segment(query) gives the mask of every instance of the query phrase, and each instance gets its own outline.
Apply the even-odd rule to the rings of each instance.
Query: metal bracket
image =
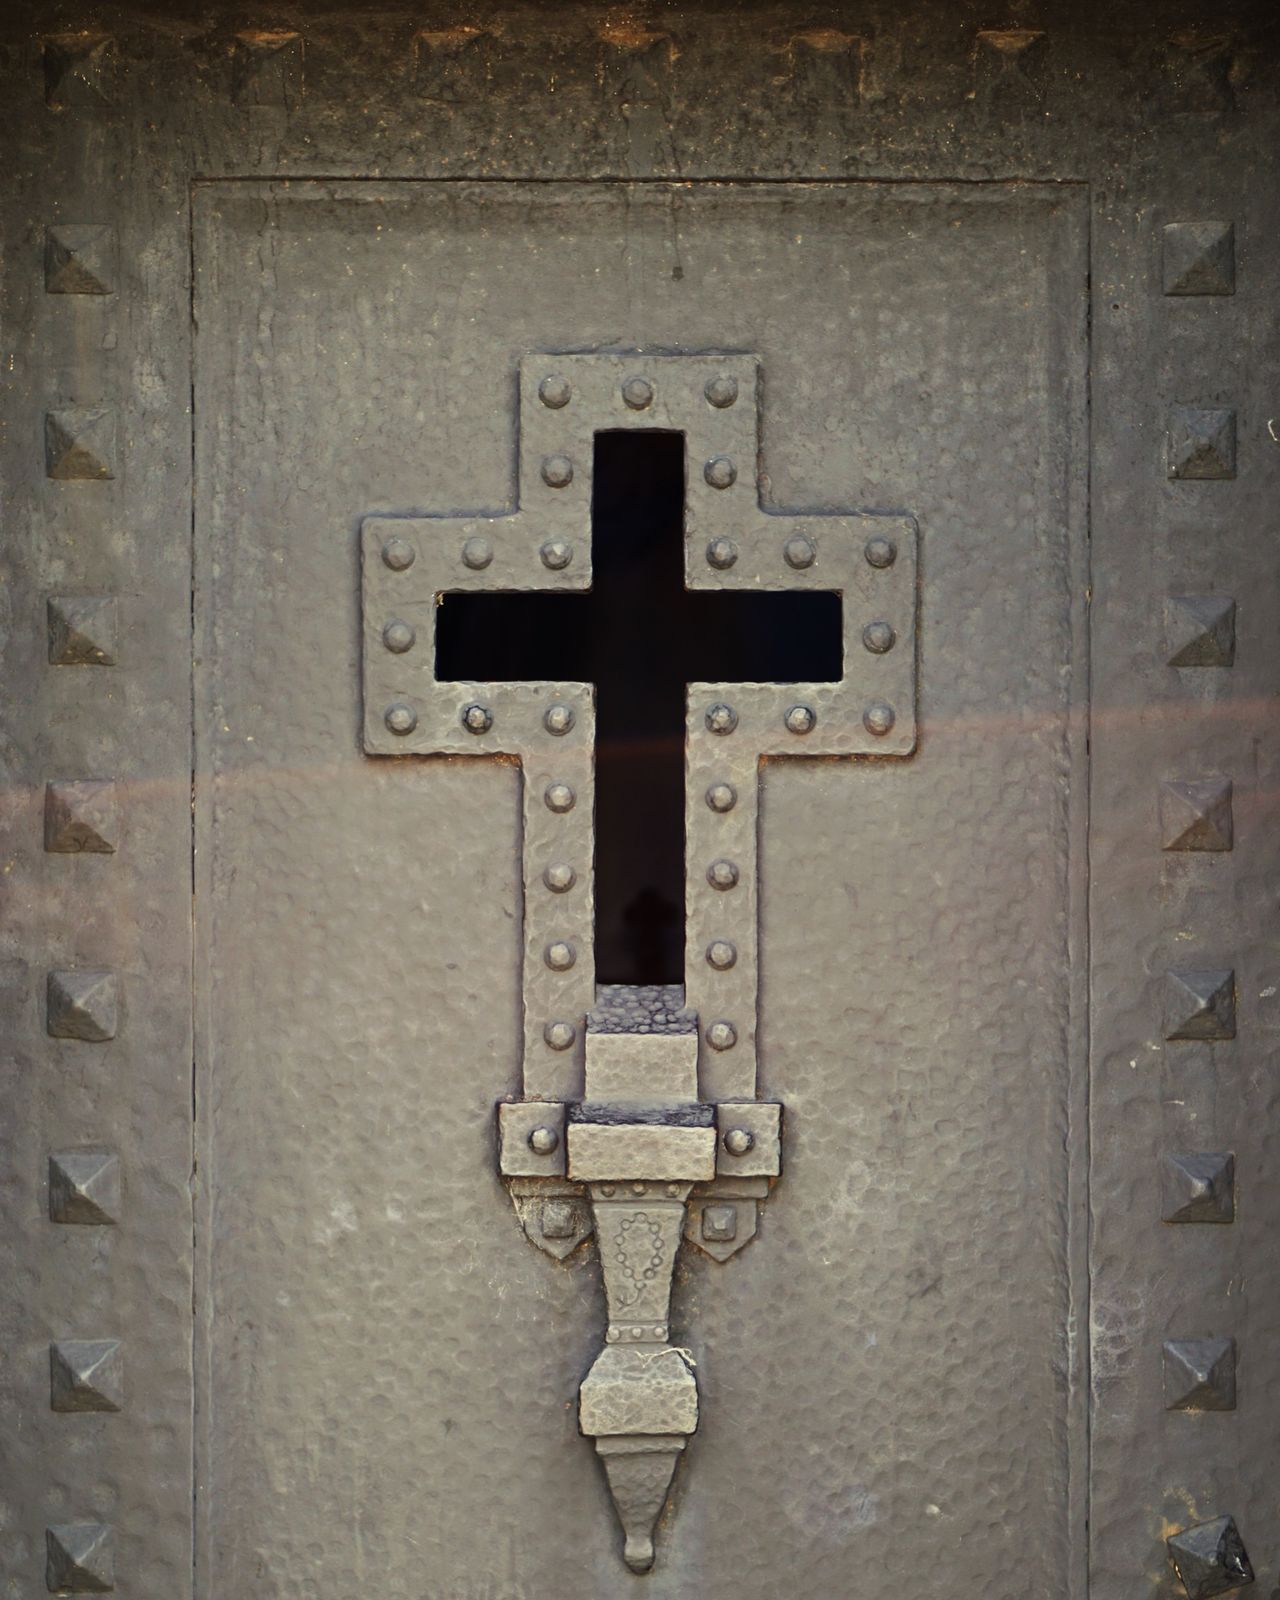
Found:
[[[367,517],[363,523],[364,747],[370,755],[516,756],[523,772],[524,1003],[523,1098],[498,1105],[499,1168],[529,1241],[560,1260],[596,1233],[609,1312],[603,1345],[579,1390],[579,1423],[601,1457],[624,1534],[627,1566],[645,1572],[654,1560],[653,1531],[680,1455],[699,1421],[698,1390],[690,1353],[670,1342],[669,1307],[674,1260],[683,1239],[722,1263],[756,1237],[760,1207],[781,1170],[781,1106],[757,1100],[757,828],[761,765],[786,756],[909,757],[916,745],[917,526],[909,515],[835,510],[780,511],[762,502],[759,359],[747,353],[690,355],[531,354],[519,369],[519,505],[506,513],[432,517]],[[438,682],[434,669],[437,601],[446,591],[589,589],[594,433],[624,426],[680,431],[686,439],[685,575],[690,589],[833,590],[843,595],[843,677],[826,684],[696,683],[688,685],[686,755],[687,968],[685,988],[596,989],[592,965],[594,704],[588,683]]]

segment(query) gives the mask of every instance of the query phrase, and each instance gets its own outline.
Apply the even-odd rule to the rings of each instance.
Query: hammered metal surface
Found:
[[[515,505],[512,385],[523,352],[611,331],[625,314],[637,344],[749,342],[769,377],[761,443],[771,499],[783,505],[908,504],[941,532],[925,572],[927,761],[767,764],[762,789],[763,973],[772,1050],[766,1087],[788,1106],[787,1180],[768,1211],[768,1240],[725,1268],[693,1255],[677,1269],[678,1327],[691,1330],[707,1404],[651,1584],[656,1595],[739,1593],[741,1560],[769,1591],[775,1551],[803,1543],[803,1586],[817,1593],[845,1587],[876,1545],[888,1584],[949,1558],[952,1518],[973,1518],[997,1491],[1003,1519],[1053,1530],[1014,1563],[999,1534],[970,1558],[992,1596],[1054,1586],[1066,1552],[1065,1266],[1066,1163],[1061,1136],[1075,1067],[1066,972],[1071,594],[1080,547],[1077,502],[1062,499],[1082,344],[1051,339],[1064,289],[1083,283],[1078,207],[1061,192],[638,191],[484,190],[220,186],[198,196],[201,672],[199,789],[219,796],[199,832],[208,1009],[201,1050],[214,1210],[208,1214],[209,1559],[233,1588],[264,1558],[281,1582],[306,1549],[342,1589],[353,1551],[331,1496],[357,1477],[388,1526],[432,1502],[418,1549],[381,1548],[378,1579],[388,1596],[411,1592],[424,1565],[445,1593],[493,1566],[476,1541],[475,1497],[526,1484],[528,1503],[507,1518],[522,1591],[595,1597],[620,1581],[604,1488],[565,1411],[600,1335],[595,1250],[574,1251],[563,1274],[503,1222],[491,1162],[492,1105],[518,1074],[518,778],[512,767],[445,756],[372,763],[360,753],[355,517],[411,507]],[[431,333],[444,287],[491,271],[495,231],[521,254],[520,300],[472,330],[466,381],[453,376],[451,340]],[[892,314],[907,268],[891,242],[910,230],[930,243],[908,255],[915,310],[995,252],[1007,290],[962,322]],[[835,360],[821,322],[798,309],[832,294],[832,263],[854,254],[870,315],[858,323],[859,363]],[[674,204],[685,278],[648,298],[609,271],[622,220],[637,249],[667,251]],[[1009,598],[986,584],[981,557],[995,526],[1029,539],[1010,575],[1039,656],[998,626]],[[279,385],[314,370],[317,315],[337,340],[347,377],[323,413],[284,404]],[[1011,317],[1037,359],[1016,398],[994,382],[967,389]],[[412,242],[418,269],[375,326],[360,324],[358,298]],[[957,497],[952,457],[980,452],[1001,437],[1003,470],[975,500]],[[795,204],[806,221],[784,285],[753,265]],[[929,438],[896,420],[928,372],[939,387]],[[856,405],[867,361],[901,375],[876,409]],[[987,1472],[991,1435],[1018,1440],[1017,1484]],[[325,1490],[309,1486],[302,1467],[318,1429],[330,1438]],[[262,1524],[263,1484],[288,1485],[289,1518]],[[254,1337],[230,1337],[230,1315],[253,1285]],[[986,1357],[990,1295],[1017,1311]],[[418,396],[448,382],[424,443]],[[238,352],[267,316],[273,360]],[[325,1106],[320,1120],[283,1121],[281,1100]],[[914,1104],[928,1104],[930,1138],[903,1138]],[[1013,974],[1023,1003],[972,1006],[974,991],[1005,996]],[[1008,873],[1034,884],[1009,922]],[[726,1498],[754,1507],[750,1524],[722,1520]],[[412,1374],[413,1404],[388,1399],[399,1373]],[[378,385],[375,451],[364,396]],[[1045,731],[1022,736],[1028,704]]]
[[[13,692],[5,742],[6,1237],[18,1255],[3,1318],[9,1447],[0,1570],[15,1595],[43,1589],[48,1529],[109,1528],[117,1583],[137,1595],[190,1595],[193,1503],[200,1595],[442,1591],[461,1600],[596,1600],[630,1586],[605,1539],[607,1496],[563,1407],[591,1355],[582,1316],[601,1307],[581,1248],[561,1273],[499,1228],[487,1062],[507,1071],[519,1047],[514,898],[502,900],[519,833],[512,775],[433,767],[355,798],[358,652],[347,507],[355,493],[383,512],[512,503],[491,388],[514,380],[488,344],[553,240],[595,240],[559,277],[553,338],[681,339],[686,287],[719,296],[696,342],[721,347],[729,329],[768,363],[764,454],[783,503],[909,504],[923,527],[925,738],[911,774],[844,772],[830,790],[793,762],[763,782],[764,1087],[789,1103],[787,1181],[765,1219],[770,1248],[721,1270],[688,1255],[676,1300],[696,1316],[709,1412],[650,1593],[668,1600],[882,1589],[1084,1597],[1088,1563],[1095,1600],[1182,1600],[1168,1541],[1237,1523],[1262,1595],[1277,1587],[1274,1287],[1263,1270],[1278,1221],[1270,746],[1258,732],[1275,685],[1272,412],[1277,48],[1270,0],[1034,1],[1003,22],[951,1],[681,9],[634,19],[569,4],[422,14],[401,2],[251,12],[144,0],[104,7],[11,0],[1,26],[6,348],[4,664]],[[199,794],[198,906],[209,913],[211,819],[226,827],[217,883],[248,927],[254,875],[271,930],[248,954],[197,966],[204,1038],[218,996],[216,1074],[201,1053],[200,1126],[221,1118],[221,1168],[199,1146],[200,1442],[195,1496],[190,1455],[189,622],[191,182],[207,173],[250,180],[223,245],[254,289],[207,333],[195,415],[243,465],[227,475],[219,580],[236,602],[216,658],[264,656],[229,707],[199,705],[233,751],[328,696],[325,725]],[[1080,415],[1058,359],[1075,348],[1078,274],[1043,237],[1038,182],[1089,231],[1093,442],[1074,424],[1068,462],[1093,471],[1092,1199],[1093,1503],[1086,1533],[1080,1298],[1047,1311],[1048,1280],[1080,1263],[1083,1231],[1059,1162],[1081,1175],[1085,1137],[1056,1090],[1086,995],[1086,946],[1064,907],[1062,706],[1082,720],[1082,668],[1064,690],[1056,618],[1088,588],[1059,558],[1062,436],[1054,412]],[[404,225],[398,179],[676,180],[649,210],[579,184],[571,223],[510,250],[459,185],[425,226]],[[47,1344],[108,1329],[148,1378],[117,1416],[49,1414]],[[1159,1344],[1207,1329],[1240,1342],[1238,1410],[1208,1417],[1163,1410]],[[47,970],[118,969],[127,1025],[106,1045],[47,1039],[40,996]],[[1160,853],[1155,784],[1218,773],[1234,782],[1234,850]],[[117,781],[122,835],[115,855],[41,849],[43,786],[84,779]],[[1218,965],[1239,977],[1235,1041],[1162,1042],[1163,972]],[[114,405],[115,479],[47,479],[44,415]],[[1175,407],[1236,412],[1236,478],[1169,480],[1165,427]],[[387,178],[362,254],[305,220],[307,184]],[[782,179],[754,203],[782,223],[694,237],[695,180]],[[51,657],[44,606],[94,596],[109,644],[62,629]],[[808,178],[855,224],[822,257]],[[798,1371],[818,1304],[839,1339]],[[332,622],[342,670],[296,636]],[[959,227],[941,221],[937,178],[958,179]],[[439,903],[467,914],[398,944]],[[63,1051],[101,1051],[99,1072],[65,1072]],[[1077,872],[1085,859],[1079,808],[1066,819]],[[772,1340],[737,1341],[764,1307]]]

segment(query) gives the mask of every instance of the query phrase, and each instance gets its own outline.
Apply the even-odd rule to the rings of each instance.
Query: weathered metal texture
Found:
[[[492,1224],[490,1089],[465,1062],[514,1060],[518,1037],[513,775],[445,762],[390,780],[357,775],[355,531],[333,509],[506,503],[490,340],[552,234],[500,261],[501,237],[477,238],[472,190],[338,247],[296,179],[519,179],[678,180],[663,204],[605,206],[579,186],[572,234],[589,270],[561,269],[559,348],[590,324],[628,341],[685,337],[655,306],[726,274],[697,339],[718,347],[733,328],[768,361],[764,454],[781,501],[911,505],[923,528],[923,746],[909,773],[766,771],[763,812],[764,1085],[797,1112],[767,1249],[721,1273],[681,1269],[674,1305],[720,1351],[765,1307],[774,1343],[700,1371],[711,1406],[651,1595],[845,1594],[857,1586],[1083,1597],[1134,1600],[1239,1587],[1244,1547],[1261,1595],[1277,1585],[1274,1291],[1263,1268],[1277,1219],[1269,746],[1255,740],[1275,681],[1268,309],[1275,303],[1275,10],[1252,0],[1031,4],[1010,25],[955,4],[689,8],[636,22],[569,5],[441,13],[121,5],[107,12],[13,0],[3,30],[6,581],[6,1104],[6,1235],[19,1257],[4,1315],[8,1466],[4,1582],[28,1593],[80,1563],[139,1594],[190,1594],[189,1515],[200,1506],[199,1592],[286,1592],[598,1597],[618,1587],[603,1495],[567,1412],[558,1438],[545,1423],[589,1362],[590,1274],[556,1273]],[[1084,1533],[1083,1295],[1048,1290],[1082,1262],[1077,1178],[1085,1156],[1081,1099],[1060,1094],[1087,975],[1079,912],[1084,842],[1057,733],[1083,722],[1081,655],[1063,647],[1062,618],[1087,584],[1060,552],[1062,461],[1085,462],[1077,401],[1058,386],[1074,305],[1039,181],[1088,226],[1093,303],[1092,966],[1092,1518]],[[203,748],[219,756],[218,807],[198,774],[201,1046],[199,1180],[201,1431],[197,1496],[189,1474],[188,854],[189,183],[206,175],[295,180],[290,190],[227,185],[223,235],[198,231],[198,266],[235,305],[204,298],[196,428],[217,485],[202,498],[199,594]],[[815,271],[810,188],[774,230],[694,238],[691,182],[752,177],[849,181],[859,224]],[[119,1414],[49,1413],[49,1343],[120,1339],[129,1379]],[[1165,1411],[1162,1345],[1232,1338],[1239,1354],[1235,1411]],[[111,1041],[48,1038],[43,1006],[49,970],[118,972],[124,1024]],[[1164,1040],[1165,971],[1235,971],[1235,1039]],[[1162,850],[1160,785],[1232,781],[1232,850]],[[43,849],[47,784],[117,783],[116,851]],[[46,415],[115,407],[113,477],[47,478]],[[1167,477],[1172,409],[1236,412],[1234,478]],[[688,1228],[726,1234],[745,1213],[693,1193]],[[57,623],[65,599],[92,602],[115,642]],[[776,352],[752,323],[820,326]],[[836,1340],[813,1353],[817,1306]],[[949,203],[919,179],[962,181]]]
[[[197,193],[199,762],[202,974],[221,1004],[205,1012],[201,1104],[210,1107],[208,1254],[208,1560],[233,1584],[260,1561],[264,1484],[291,1482],[288,1548],[270,1545],[279,1574],[303,1547],[350,1573],[348,1536],[297,1476],[321,1414],[334,1422],[330,1464],[395,1526],[433,1504],[418,1550],[379,1556],[388,1594],[415,1589],[424,1562],[444,1591],[493,1566],[477,1542],[476,1495],[526,1483],[529,1502],[508,1512],[521,1587],[594,1595],[617,1583],[617,1546],[602,1479],[566,1413],[602,1328],[593,1247],[571,1251],[561,1274],[498,1221],[485,1099],[519,1090],[519,778],[512,766],[447,757],[372,762],[361,753],[356,517],[444,507],[515,507],[515,374],[525,353],[626,330],[628,345],[758,348],[767,381],[761,445],[771,505],[905,505],[943,531],[923,567],[922,754],[913,762],[768,762],[761,811],[765,1094],[788,1105],[786,1177],[761,1240],[725,1269],[691,1251],[676,1271],[674,1325],[695,1344],[705,1404],[651,1582],[658,1595],[739,1590],[742,1563],[767,1587],[785,1544],[815,1593],[846,1587],[874,1544],[893,1583],[954,1552],[944,1519],[920,1514],[947,1459],[953,1517],[982,1515],[990,1433],[1017,1440],[1023,1478],[998,1490],[1012,1523],[1048,1529],[1038,1548],[971,1557],[993,1594],[1053,1587],[1069,1555],[1067,1447],[1070,1366],[1068,1278],[1042,1266],[1070,1255],[1065,1119],[1083,1069],[1066,960],[1083,906],[1069,898],[1068,798],[1083,755],[1069,718],[1081,647],[1083,206],[1075,189],[654,188],[209,185]],[[511,253],[520,259],[519,293],[470,328],[466,382],[453,376],[454,333],[440,321],[448,284],[492,296]],[[749,1237],[758,1199],[738,1189],[694,1201],[706,1253]],[[1003,288],[993,299],[919,327],[893,306],[933,307],[996,252]],[[986,581],[993,527],[1020,543],[1008,575],[1036,654],[1002,630],[1009,594]],[[620,231],[644,260],[678,250],[686,276],[645,291],[613,270]],[[254,1350],[293,1349],[283,1366],[230,1341],[220,1311],[254,1286]],[[856,347],[830,348],[846,270],[864,296]],[[383,1407],[387,1370],[421,1371],[424,1326],[434,1354],[409,1406]],[[371,323],[357,306],[408,251],[418,265]],[[1004,470],[959,495],[955,459],[978,459],[999,436]],[[924,1086],[945,1136],[903,1140],[900,1122]],[[964,960],[903,961],[904,948],[933,949],[940,928],[964,929]],[[900,418],[920,386],[936,386],[937,426],[905,431]],[[1018,391],[994,380],[1011,322],[1026,359]],[[321,411],[284,402],[314,387],[338,359],[346,374]],[[785,281],[758,268],[799,215],[805,245],[788,245]],[[880,407],[861,405],[867,367],[901,374]],[[996,1352],[986,1342],[993,1298],[1019,1308]],[[521,1209],[584,1202],[552,1177]],[[303,1128],[280,1118],[282,1099],[327,1107]],[[583,1217],[554,1211],[551,1230],[576,1243]],[[1028,742],[1020,728],[1029,697],[1048,731]],[[1036,1001],[1006,1004],[1011,971]],[[997,859],[1024,884],[1011,908]],[[745,1528],[724,1506],[769,1507]],[[317,317],[341,348],[317,351]]]

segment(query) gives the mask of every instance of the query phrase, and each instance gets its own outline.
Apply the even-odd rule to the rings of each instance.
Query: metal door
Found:
[[[1275,1355],[1265,1241],[1276,1210],[1267,829],[1276,582],[1265,544],[1274,443],[1263,391],[1273,222],[1274,43],[1261,12],[1120,19],[1046,5],[1006,28],[925,4],[863,15],[697,10],[640,23],[570,6],[464,22],[354,9],[253,28],[149,13],[11,25],[6,299],[15,377],[5,438],[9,793],[10,1235],[17,1242],[5,1385],[12,1416],[6,1578],[14,1591],[474,1598],[942,1594],[1165,1599],[1276,1586]],[[683,992],[621,992],[593,917],[592,870],[648,847],[592,825],[596,707],[548,621],[523,672],[439,672],[433,644],[458,593],[472,600],[483,654],[501,589],[587,605],[601,584],[606,436],[679,439],[685,583],[722,601],[840,594],[839,670],[774,685],[711,656],[688,695]],[[646,1229],[673,1298],[617,1292]],[[596,1427],[591,1373],[656,1409]],[[653,615],[649,659],[685,649],[672,612]],[[686,1076],[660,1107],[634,1086],[654,1071]]]

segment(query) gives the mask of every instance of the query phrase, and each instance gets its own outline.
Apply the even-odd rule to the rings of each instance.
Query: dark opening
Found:
[[[682,983],[684,974],[684,771],[685,685],[691,681],[838,681],[842,671],[840,597],[829,593],[690,592],[683,586],[684,437],[675,433],[623,431],[595,435],[592,550],[594,586],[590,594],[447,594],[438,614],[436,670],[440,680],[583,680],[597,687],[596,876],[595,968],[600,983]]]

